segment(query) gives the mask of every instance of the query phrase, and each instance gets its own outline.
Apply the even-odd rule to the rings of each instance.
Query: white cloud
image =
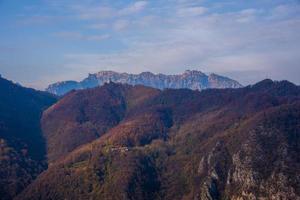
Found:
[[[257,16],[260,12],[259,10],[255,9],[247,9],[243,10],[239,12],[238,11],[237,22],[245,23],[250,22],[255,20]]]
[[[270,19],[274,19],[276,20],[284,18],[291,16],[296,15],[300,13],[300,6],[298,5],[292,5],[283,4],[276,6],[271,12]]]
[[[85,40],[92,41],[102,41],[110,38],[110,35],[108,34],[105,34],[101,35],[93,35],[83,36],[84,41]]]
[[[105,40],[111,37],[107,34],[99,35],[85,35],[79,32],[65,31],[63,32],[58,32],[54,34],[55,36],[60,37],[66,39],[77,40],[94,41],[100,41]]]
[[[108,28],[108,24],[102,23],[95,23],[97,24],[92,24],[87,26],[87,28],[92,29],[100,30]]]
[[[114,22],[113,26],[114,30],[120,31],[126,29],[129,25],[130,24],[129,20],[127,20],[121,19],[123,20],[118,20],[115,22]]]
[[[138,1],[134,3],[125,8],[120,10],[119,13],[119,15],[128,15],[141,12],[142,11],[146,8],[147,4],[148,4],[147,1]]]
[[[18,17],[23,18],[18,21],[18,24],[25,25],[42,25],[58,23],[61,21],[63,17],[59,16],[43,15],[36,15],[28,17],[22,16],[22,15]]]
[[[72,39],[81,39],[82,36],[81,33],[77,32],[65,31],[61,31],[63,32],[58,32],[54,34],[55,36],[63,38]]]
[[[78,13],[78,17],[81,19],[87,20],[96,19],[101,19],[112,18],[110,17],[114,16],[115,10],[109,7],[103,6],[90,6],[79,5],[75,6],[72,6],[72,9]]]
[[[111,18],[122,17],[132,15],[140,12],[144,10],[146,7],[148,3],[145,1],[138,1],[130,5],[126,6],[122,8],[115,8],[110,6],[97,4],[96,5],[92,4],[86,4],[88,5],[83,4],[79,4],[70,6],[70,7],[80,19],[86,20],[113,19]]]
[[[177,11],[178,16],[183,17],[187,17],[196,16],[204,14],[207,10],[207,8],[199,6],[195,7],[187,7],[179,8]]]

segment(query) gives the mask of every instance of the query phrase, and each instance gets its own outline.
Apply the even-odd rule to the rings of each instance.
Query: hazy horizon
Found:
[[[214,73],[228,77],[238,81],[244,85],[252,84],[263,79],[268,78],[275,80],[287,80],[299,85],[300,81],[300,5],[298,0],[270,0],[238,1],[220,0],[216,1],[206,0],[158,0],[148,1],[118,0],[114,1],[102,0],[30,0],[21,2],[16,0],[0,0],[0,73],[3,77],[20,83],[25,86],[41,89],[54,82],[68,80],[81,80],[91,73],[107,70],[137,74],[147,70],[153,73],[179,74],[187,70],[197,70],[207,73]]]

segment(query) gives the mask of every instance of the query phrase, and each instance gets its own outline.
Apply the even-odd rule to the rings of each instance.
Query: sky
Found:
[[[266,78],[277,80],[286,79],[300,85],[300,0],[160,0],[147,0],[143,1],[121,0],[0,0],[0,74],[4,77],[29,87],[40,89],[46,88],[48,84],[65,80],[81,80],[89,74],[104,70],[111,70],[119,72],[137,73],[148,71],[155,73],[176,74],[181,73],[188,69],[224,75],[234,79],[245,85],[254,83]]]

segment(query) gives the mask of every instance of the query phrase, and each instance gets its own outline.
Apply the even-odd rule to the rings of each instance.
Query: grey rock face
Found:
[[[172,88],[176,89],[181,88],[187,88],[195,90],[201,90],[211,88],[238,88],[243,86],[237,82],[229,78],[213,74],[207,75],[199,71],[192,70],[186,70],[183,74],[173,75],[158,74],[154,74],[150,72],[144,72],[137,74],[119,73],[111,71],[102,71],[98,73],[94,74],[90,74],[87,78],[80,82],[72,81],[67,81],[55,83],[49,86],[46,90],[51,93],[58,95],[63,95],[72,90],[91,88],[103,85],[108,82],[124,83],[132,85],[143,85],[159,89]]]
[[[254,131],[249,131],[248,137],[237,152],[232,154],[228,152],[227,147],[221,143],[217,143],[211,152],[206,156],[201,158],[199,163],[198,172],[199,176],[202,177],[203,181],[199,188],[198,193],[194,194],[195,199],[208,200],[230,199],[235,200],[255,200],[280,199],[284,200],[293,199],[299,199],[298,193],[300,192],[291,185],[295,182],[299,182],[299,177],[291,176],[290,171],[296,158],[292,155],[296,153],[290,148],[288,151],[289,145],[285,139],[283,133],[275,129],[271,130],[265,127],[259,127]],[[290,150],[290,154],[286,153]]]

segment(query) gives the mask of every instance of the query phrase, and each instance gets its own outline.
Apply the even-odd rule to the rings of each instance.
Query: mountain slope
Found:
[[[223,77],[215,74],[207,75],[199,71],[193,71],[187,70],[182,74],[174,75],[154,74],[150,72],[144,72],[139,74],[135,74],[119,73],[111,71],[104,71],[94,74],[90,74],[89,77],[80,82],[72,81],[68,81],[60,82],[50,85],[46,90],[51,93],[58,95],[63,95],[70,91],[74,89],[82,89],[91,88],[102,85],[111,81],[118,83],[126,83],[132,85],[143,85],[151,87],[160,89],[171,88],[187,88],[195,90],[200,90],[210,88],[238,88],[243,86],[237,82],[226,77]]]
[[[65,155],[81,145],[92,141],[101,136],[110,129],[118,124],[124,118],[126,111],[130,109],[130,106],[133,106],[159,92],[155,89],[138,86],[133,87],[111,83],[112,84],[106,84],[100,88],[78,91],[71,92],[60,101],[47,110],[43,115],[41,122],[44,134],[48,142],[48,155],[49,163]]]
[[[45,169],[46,165],[45,157],[46,153],[45,142],[41,133],[40,122],[41,112],[56,101],[55,97],[49,94],[31,89],[24,88],[0,77],[0,178],[0,199],[10,199],[24,189],[41,171]]]
[[[300,88],[286,81],[280,82],[266,80],[257,84],[240,89],[206,90],[201,92],[184,89],[176,90],[172,89],[161,91],[140,86],[136,87],[111,83],[100,88],[70,93],[54,106],[47,110],[44,114],[53,113],[52,119],[65,114],[63,109],[55,115],[56,110],[60,110],[59,106],[67,107],[82,99],[93,99],[93,94],[98,94],[97,99],[104,103],[104,99],[115,100],[118,108],[122,96],[122,116],[119,121],[103,133],[99,134],[98,139],[82,144],[63,157],[54,160],[50,168],[39,176],[17,199],[173,199],[296,199],[300,197],[299,187],[300,181],[298,176],[300,163],[299,155],[300,111]],[[109,88],[118,94],[106,95]],[[76,112],[69,116],[77,118],[82,115]],[[76,133],[68,132],[69,137],[76,137]],[[98,111],[93,106],[96,116]],[[73,122],[65,121],[66,125]],[[107,103],[109,110],[111,104]],[[85,120],[92,121],[90,117]],[[88,107],[89,102],[83,107]],[[52,127],[56,127],[54,121]]]

